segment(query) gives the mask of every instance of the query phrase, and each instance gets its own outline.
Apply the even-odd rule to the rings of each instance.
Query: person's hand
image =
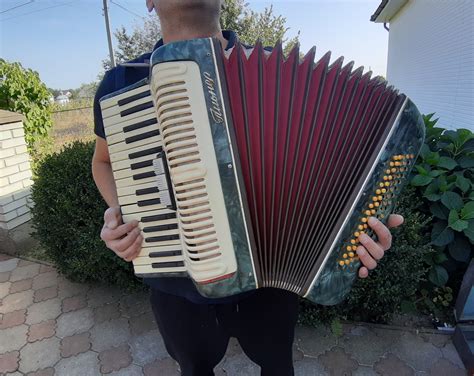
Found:
[[[376,218],[370,217],[367,224],[372,228],[378,240],[377,242],[366,234],[361,234],[358,239],[360,243],[357,249],[357,253],[361,262],[363,265],[359,270],[359,278],[366,278],[368,275],[368,271],[373,269],[377,266],[377,262],[383,257],[385,252],[391,247],[392,240],[392,236],[389,229],[400,226],[404,222],[404,218],[400,215],[393,214],[389,216],[386,226]]]
[[[106,210],[104,214],[104,224],[100,236],[105,243],[107,247],[113,251],[120,257],[126,261],[130,262],[138,255],[141,249],[141,245],[143,240],[140,229],[138,226],[138,221],[132,221],[126,224],[122,224],[122,218],[119,207],[111,207]]]

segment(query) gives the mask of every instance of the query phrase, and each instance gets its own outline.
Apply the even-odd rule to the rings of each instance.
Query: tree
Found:
[[[131,34],[128,33],[127,29],[123,26],[120,27],[113,33],[117,41],[117,46],[114,50],[115,59],[118,64],[134,59],[142,54],[153,50],[153,48],[159,38],[161,38],[161,29],[158,17],[154,14],[148,16],[143,23],[135,25]],[[103,61],[104,69],[107,70],[111,67],[109,58]]]
[[[239,35],[239,39],[245,44],[252,45],[259,39],[264,46],[273,46],[280,40],[284,46],[285,53],[299,42],[299,33],[294,37],[290,39],[286,36],[289,29],[286,25],[286,18],[281,15],[275,15],[273,11],[273,6],[265,8],[263,12],[259,13],[249,9],[248,4],[241,0],[225,0],[224,6],[221,15],[221,25],[222,29],[230,29],[235,31]]]
[[[68,90],[70,91],[72,95],[71,99],[76,100],[85,99],[89,99],[94,98],[98,85],[98,81],[92,81],[94,82],[86,83],[82,83],[79,88]]]
[[[0,108],[11,111],[20,113],[25,116],[24,127],[26,141],[30,150],[33,148],[34,141],[39,137],[43,137],[47,135],[49,129],[52,125],[51,113],[50,92],[40,78],[38,73],[30,69],[23,68],[21,64],[17,62],[10,63],[0,58]]]
[[[246,44],[253,45],[259,38],[263,45],[272,46],[281,39],[286,53],[298,42],[299,33],[291,39],[287,36],[289,28],[286,25],[286,18],[281,15],[275,15],[272,6],[266,8],[261,13],[251,10],[248,5],[244,0],[225,0],[221,14],[221,27],[224,29],[230,29],[236,31],[241,41]],[[147,18],[143,24],[135,25],[131,35],[123,25],[115,31],[114,35],[117,41],[117,46],[114,52],[117,63],[119,63],[133,59],[142,54],[152,50],[156,42],[161,36],[161,29],[157,15],[152,15]],[[103,65],[105,69],[110,69],[110,62],[108,59],[103,61]]]

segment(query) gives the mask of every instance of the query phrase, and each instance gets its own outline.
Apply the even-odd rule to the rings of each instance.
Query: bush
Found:
[[[64,147],[62,151],[48,156],[38,164],[37,173],[32,191],[32,195],[35,205],[32,211],[35,236],[40,242],[48,257],[53,260],[60,272],[70,279],[79,282],[90,282],[95,281],[114,284],[123,287],[133,287],[139,284],[138,279],[134,277],[131,264],[120,259],[111,251],[107,249],[99,236],[102,225],[103,215],[106,205],[96,187],[92,177],[91,168],[91,160],[94,148],[94,143],[75,142]]]
[[[418,201],[414,187],[407,187],[400,198],[396,212],[405,217],[405,222],[402,227],[393,230],[393,241],[392,248],[388,251],[375,270],[371,271],[369,277],[365,279],[358,279],[354,285],[349,295],[343,303],[334,307],[318,306],[302,301],[301,307],[300,322],[307,325],[316,325],[320,323],[327,323],[337,318],[360,321],[379,322],[388,322],[393,314],[402,311],[402,303],[414,300],[420,285],[424,280],[428,269],[428,265],[425,260],[430,257],[434,251],[429,244],[429,233],[426,228],[431,218],[417,211]]]
[[[50,127],[52,126],[51,113],[51,105],[49,100],[51,95],[46,86],[41,81],[37,72],[22,67],[20,63],[10,63],[0,58],[0,108],[21,113],[25,116],[24,127],[26,141],[31,152],[33,152],[33,145],[35,140],[46,136]]]
[[[456,275],[464,273],[470,261],[474,255],[474,134],[465,128],[454,131],[436,127],[436,120],[432,120],[433,113],[424,117],[427,131],[427,139],[420,156],[415,167],[417,171],[412,180],[411,184],[417,187],[417,192],[423,199],[422,211],[433,216],[433,220],[431,232],[431,242],[436,250],[429,262],[431,266],[429,274],[429,280],[438,287],[445,286],[450,276],[459,279]]]

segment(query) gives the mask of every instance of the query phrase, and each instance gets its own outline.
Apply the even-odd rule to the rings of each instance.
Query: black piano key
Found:
[[[159,191],[158,187],[152,187],[150,188],[140,189],[136,190],[135,194],[138,196],[143,195],[151,194],[154,193],[158,193]]]
[[[138,94],[133,95],[127,98],[122,99],[117,102],[118,104],[118,106],[122,106],[132,102],[146,97],[151,95],[150,91],[149,90]]]
[[[174,256],[179,256],[183,253],[181,251],[177,250],[175,251],[171,251],[155,252],[151,252],[149,255],[150,258],[169,257]]]
[[[179,234],[175,234],[171,235],[166,235],[150,237],[145,239],[146,244],[147,243],[150,243],[166,241],[179,240]]]
[[[162,149],[161,145],[157,147],[155,147],[137,152],[131,153],[128,155],[129,159],[133,159],[148,155],[152,154],[156,154],[161,153]]]
[[[138,200],[137,205],[140,207],[149,206],[151,205],[160,204],[160,199],[158,198],[154,199],[152,199],[139,201]]]
[[[142,140],[148,138],[159,135],[160,133],[161,132],[157,129],[155,130],[149,131],[142,134],[137,135],[129,137],[125,139],[125,143],[127,144]]]
[[[170,219],[175,219],[176,217],[176,213],[167,213],[163,214],[155,215],[143,217],[141,218],[141,222],[145,223],[150,222],[165,220]]]
[[[120,116],[123,117],[127,116],[134,113],[148,109],[153,107],[153,102],[151,101],[129,108],[120,112]]]
[[[138,129],[155,124],[157,124],[157,120],[156,118],[152,118],[150,119],[133,124],[130,125],[123,128],[124,133],[125,133]]]
[[[139,180],[147,178],[156,176],[155,172],[153,171],[150,171],[142,173],[134,175],[133,176],[133,180]]]
[[[131,170],[140,169],[146,167],[154,166],[153,165],[153,159],[149,160],[132,164],[131,165]]]
[[[169,230],[177,229],[178,227],[177,223],[173,224],[170,224],[154,226],[147,227],[143,228],[143,232],[147,233],[149,232],[153,232]]]
[[[182,261],[177,261],[175,262],[166,262],[156,263],[152,263],[152,268],[167,268],[178,267],[182,267],[184,266],[184,262]]]

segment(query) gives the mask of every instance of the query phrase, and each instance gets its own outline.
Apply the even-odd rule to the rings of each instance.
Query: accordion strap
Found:
[[[126,72],[127,68],[133,68],[137,69],[142,68],[149,68],[150,66],[149,59],[147,59],[142,63],[122,63],[116,66],[115,77],[115,84],[117,89],[123,88],[123,87],[127,86],[126,77]]]

